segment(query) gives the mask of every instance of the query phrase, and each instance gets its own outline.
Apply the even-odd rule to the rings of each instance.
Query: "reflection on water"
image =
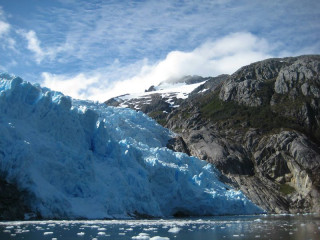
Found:
[[[197,219],[177,219],[155,220],[114,220],[102,221],[98,220],[92,221],[38,221],[0,222],[0,240],[15,239],[31,240],[40,239],[59,240],[90,239],[94,240],[107,239],[136,239],[140,240],[144,239],[156,240],[181,239],[185,240],[200,239],[291,239],[295,240],[308,239],[320,239],[320,215],[270,215],[248,216],[232,216],[216,217]]]

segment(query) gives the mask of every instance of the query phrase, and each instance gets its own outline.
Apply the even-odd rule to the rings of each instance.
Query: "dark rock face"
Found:
[[[153,85],[151,86],[146,90],[145,91],[145,92],[149,92],[156,91],[155,86]]]
[[[267,80],[271,80],[275,78],[279,72],[282,66],[286,64],[283,60],[279,61],[278,59],[270,59],[247,66],[243,67],[232,75],[228,80],[223,83],[219,96],[223,101],[235,101],[239,103],[244,104],[248,106],[259,106],[264,103],[263,99],[259,95],[259,91],[261,91]]]
[[[317,192],[318,184],[315,182],[319,181],[319,177],[316,171],[319,171],[320,163],[320,159],[319,148],[304,135],[295,131],[287,131],[283,130],[276,134],[262,136],[255,146],[251,146],[256,173],[257,176],[261,176],[274,184],[275,184],[275,190],[280,193],[279,196],[283,196],[283,198],[287,204],[283,205],[284,209],[281,209],[282,206],[274,209],[275,212],[279,212],[279,210],[285,210],[291,212],[309,212],[318,211],[319,203],[316,199],[312,199],[313,192]]]
[[[15,185],[9,183],[2,179],[0,179],[0,220],[19,220],[24,219],[25,216],[24,216],[27,211],[27,209],[26,205],[24,201],[24,197],[25,193],[22,192],[17,189]]]
[[[185,142],[191,154],[216,165],[219,170],[223,173],[222,180],[236,188],[240,189],[255,203],[270,212],[280,213],[291,212],[320,212],[320,206],[319,194],[320,190],[320,150],[319,146],[320,140],[319,128],[320,116],[319,112],[320,82],[320,56],[303,56],[293,58],[271,59],[255,63],[242,68],[230,76],[226,76],[220,85],[216,85],[212,90],[199,94],[193,94],[177,109],[169,114],[165,125],[179,134]]]
[[[316,57],[304,57],[298,59],[293,63],[282,68],[277,76],[275,84],[275,92],[280,94],[284,94],[288,93],[294,89],[296,91],[301,90],[304,96],[310,96],[318,98],[320,97],[319,93],[320,93],[319,87],[320,81],[319,77],[320,63],[320,59]]]
[[[186,144],[181,136],[177,136],[177,137],[170,139],[167,144],[167,148],[168,148],[176,152],[181,152],[185,153],[190,156],[191,155],[189,150]]]

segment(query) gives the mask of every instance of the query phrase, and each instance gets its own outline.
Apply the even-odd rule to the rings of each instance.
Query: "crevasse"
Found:
[[[0,174],[8,181],[16,184],[20,189],[28,192],[28,202],[32,210],[45,218],[71,219],[80,218],[96,219],[107,218],[127,218],[139,215],[147,215],[159,217],[169,217],[179,212],[192,215],[254,214],[264,212],[247,199],[240,191],[236,191],[219,181],[219,173],[213,165],[182,153],[174,152],[164,147],[173,134],[142,113],[127,109],[114,108],[88,101],[76,100],[59,93],[24,81],[20,78],[0,73]]]

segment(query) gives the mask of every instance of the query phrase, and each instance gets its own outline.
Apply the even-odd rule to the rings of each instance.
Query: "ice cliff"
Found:
[[[46,218],[70,219],[75,218],[124,218],[140,215],[167,217],[179,213],[194,215],[246,214],[261,213],[262,210],[249,201],[240,191],[233,190],[218,180],[220,174],[215,167],[206,162],[182,153],[173,152],[165,147],[172,134],[142,113],[127,109],[119,109],[91,102],[72,99],[62,94],[24,81],[20,78],[0,73],[0,175],[9,182],[16,184],[19,189],[28,193],[27,201],[32,211]]]

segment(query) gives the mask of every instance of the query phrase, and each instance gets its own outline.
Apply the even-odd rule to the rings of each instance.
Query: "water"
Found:
[[[58,240],[88,240],[112,239],[115,240],[127,239],[150,240],[164,240],[171,239],[175,240],[212,239],[288,239],[296,240],[309,239],[315,240],[320,239],[320,215],[261,215],[257,216],[232,216],[216,217],[197,219],[177,219],[155,220],[109,220],[103,221],[99,220],[91,221],[24,221],[0,222],[0,240],[14,239],[35,240],[39,239]]]

